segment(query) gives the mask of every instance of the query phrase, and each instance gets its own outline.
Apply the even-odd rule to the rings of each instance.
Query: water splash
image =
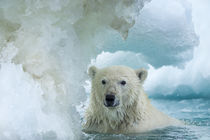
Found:
[[[0,103],[1,107],[0,128],[0,139],[73,139],[78,138],[80,131],[79,115],[76,112],[74,106],[86,98],[84,90],[82,86],[86,77],[86,69],[91,57],[94,57],[99,51],[100,46],[103,46],[104,38],[108,38],[106,32],[112,30],[119,33],[124,39],[127,38],[129,29],[134,25],[136,16],[148,0],[124,0],[120,1],[106,0],[85,0],[81,1],[75,0],[47,0],[43,1],[39,0],[0,0],[0,57],[1,67],[0,72],[1,78],[0,87]]]

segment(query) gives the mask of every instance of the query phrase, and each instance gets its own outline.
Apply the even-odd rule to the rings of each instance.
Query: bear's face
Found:
[[[99,69],[94,66],[93,66],[89,68],[89,72],[88,72],[92,80],[92,94],[94,101],[96,105],[101,105],[109,109],[114,109],[119,108],[123,106],[128,106],[134,102],[137,97],[138,99],[139,90],[141,90],[141,86],[147,76],[147,71],[143,69],[135,70],[132,69],[128,67],[122,66],[116,66],[108,67],[103,69]]]

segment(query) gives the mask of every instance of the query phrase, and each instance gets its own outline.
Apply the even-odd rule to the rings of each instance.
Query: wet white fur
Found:
[[[134,70],[128,67],[122,66],[113,66],[102,69],[99,69],[93,66],[89,68],[89,74],[92,80],[92,86],[90,98],[90,103],[86,112],[85,118],[86,120],[85,124],[83,125],[84,131],[90,133],[94,132],[105,133],[116,133],[114,134],[123,133],[125,134],[130,133],[136,133],[148,131],[153,129],[160,128],[172,125],[177,125],[181,123],[179,121],[164,114],[151,105],[149,100],[146,94],[143,89],[142,85],[147,76],[147,71],[144,69]],[[104,102],[105,94],[110,91],[116,93],[116,98],[120,100],[120,105],[114,108],[108,108],[104,106]],[[127,81],[125,87],[119,83],[123,80]],[[106,84],[104,86],[101,82],[103,79],[106,80]]]

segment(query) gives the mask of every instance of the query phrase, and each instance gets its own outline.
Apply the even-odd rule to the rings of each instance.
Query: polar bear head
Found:
[[[88,71],[88,73],[92,80],[91,98],[91,102],[102,109],[103,108],[108,108],[106,109],[112,110],[120,108],[124,108],[130,106],[136,102],[142,89],[142,85],[147,76],[147,70],[143,69],[134,70],[128,67],[124,66],[113,66],[101,69],[96,68],[95,66],[91,66]]]

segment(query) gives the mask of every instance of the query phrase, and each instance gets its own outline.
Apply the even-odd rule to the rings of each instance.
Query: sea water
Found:
[[[210,71],[210,64],[208,60],[210,48],[209,31],[210,21],[208,17],[210,9],[208,0],[197,1],[193,0],[125,0],[119,1],[105,0],[0,0],[0,140],[25,140],[84,139],[209,139],[210,126]],[[153,105],[165,113],[186,122],[186,127],[169,127],[139,134],[123,135],[86,134],[81,131],[81,124],[84,118],[84,112],[87,105],[90,92],[90,82],[86,72],[89,65],[95,65],[100,68],[111,65],[126,65],[136,69],[142,67],[148,68],[149,75],[144,85],[145,90],[151,99]]]

